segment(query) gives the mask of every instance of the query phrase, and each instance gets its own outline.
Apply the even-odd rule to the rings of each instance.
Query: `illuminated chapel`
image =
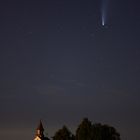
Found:
[[[49,138],[45,137],[44,134],[44,129],[41,121],[40,120],[38,127],[36,128],[36,132],[34,140],[49,140]]]

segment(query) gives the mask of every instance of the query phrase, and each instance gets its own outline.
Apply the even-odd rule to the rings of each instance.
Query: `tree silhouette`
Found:
[[[93,136],[93,133],[92,128],[93,130],[91,122],[86,118],[85,117],[78,127],[76,131],[76,140],[92,140]]]
[[[78,127],[76,131],[76,140],[120,140],[120,135],[116,130],[114,127],[107,125],[103,125],[99,123],[97,124],[93,124],[86,118],[84,119],[83,120]]]
[[[66,126],[63,126],[61,130],[60,128],[55,134],[53,138],[53,140],[74,140],[74,135],[70,132]]]
[[[76,128],[76,132],[75,136],[70,132],[66,126],[64,126],[56,132],[53,138],[53,140],[120,140],[120,135],[116,130],[114,127],[108,125],[104,125],[100,123],[91,124],[93,123],[87,119],[89,118],[84,118],[80,124],[79,123],[77,130]]]
[[[107,140],[120,140],[120,135],[116,130],[114,127],[107,125],[102,125],[102,132],[101,130],[102,139]]]
[[[92,125],[93,129],[93,140],[102,140],[102,126],[99,122],[99,124],[94,124]]]

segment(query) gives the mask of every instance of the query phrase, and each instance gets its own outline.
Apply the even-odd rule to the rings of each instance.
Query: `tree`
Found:
[[[120,135],[116,130],[114,127],[107,125],[106,125],[99,123],[92,124],[92,122],[87,119],[89,118],[85,118],[85,120],[84,118],[80,124],[79,124],[77,129],[76,130],[76,134],[75,136],[70,132],[66,126],[63,126],[62,129],[58,130],[55,134],[53,138],[53,140],[120,140]]]
[[[102,132],[102,126],[99,122],[98,124],[94,124],[92,125],[93,129],[93,140],[102,140],[102,134],[101,136]]]
[[[70,132],[66,126],[64,126],[56,132],[53,138],[53,140],[74,140],[74,135]]]
[[[102,140],[120,140],[120,135],[116,130],[114,127],[107,125],[102,125],[102,129],[101,133],[102,137]]]
[[[114,127],[107,125],[102,125],[101,123],[93,124],[86,118],[84,119],[83,120],[78,127],[76,131],[76,140],[120,140],[120,135],[116,130]]]
[[[91,122],[87,119],[89,118],[84,118],[83,120],[78,127],[76,131],[76,140],[93,140],[93,128]]]

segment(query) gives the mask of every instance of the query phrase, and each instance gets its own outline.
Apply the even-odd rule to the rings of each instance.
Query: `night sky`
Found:
[[[136,0],[108,0],[106,15],[106,25],[102,27],[102,20],[101,9],[106,0],[18,0],[0,1],[0,136],[2,140],[24,140],[26,139],[31,140],[34,138],[35,130],[41,118],[47,133],[51,137],[58,128],[65,124],[74,132],[77,126],[84,117],[88,117],[93,123],[97,122],[110,124],[116,128],[121,134],[123,140],[136,140],[140,139],[140,50],[140,1]]]

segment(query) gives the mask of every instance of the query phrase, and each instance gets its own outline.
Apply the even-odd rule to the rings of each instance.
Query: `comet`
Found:
[[[104,13],[102,13],[102,17],[101,22],[102,22],[102,26],[105,26],[105,17]]]
[[[102,26],[105,26],[104,20],[102,20]]]
[[[109,0],[101,0],[101,25],[104,26],[107,24],[108,12]]]

